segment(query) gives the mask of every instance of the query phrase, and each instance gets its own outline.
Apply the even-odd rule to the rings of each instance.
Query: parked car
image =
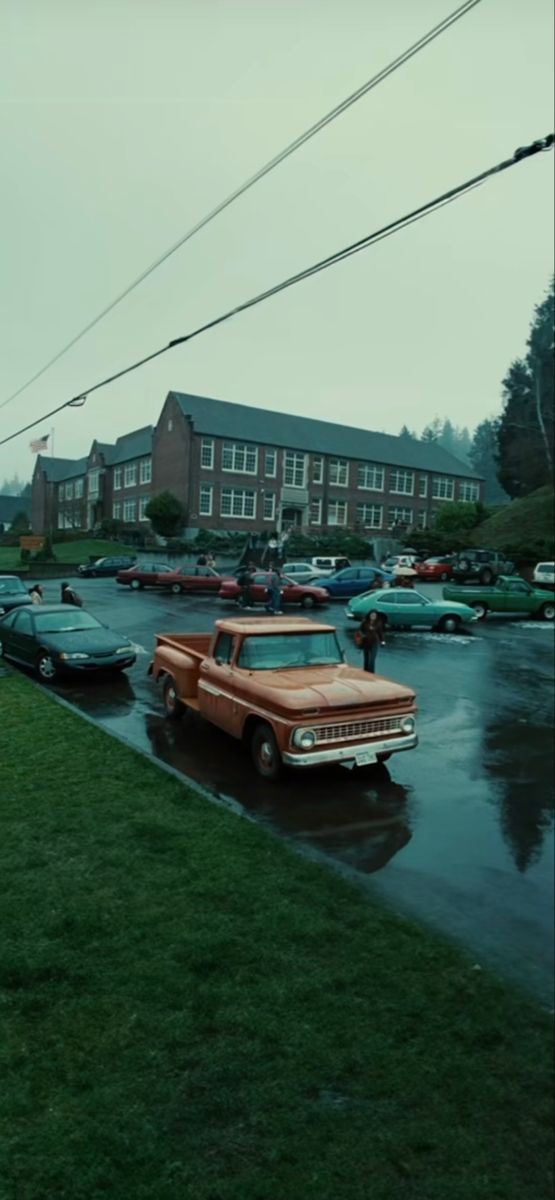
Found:
[[[342,556],[317,556],[310,559],[312,566],[315,573],[323,572],[331,574],[336,572],[344,568],[351,566],[350,560],[346,557]]]
[[[133,566],[136,561],[136,556],[123,555],[121,556],[114,556],[102,557],[91,563],[78,566],[79,574],[83,577],[116,576],[119,571]]]
[[[174,568],[166,564],[153,562],[145,563],[141,562],[136,564],[132,567],[118,571],[116,577],[116,582],[121,585],[128,586],[134,590],[139,590],[145,587],[151,587],[160,586],[159,580],[159,576],[170,573],[174,574]]]
[[[394,575],[376,567],[348,567],[321,581],[323,586],[331,598],[348,598],[368,591],[377,579],[381,586],[394,581]]]
[[[349,618],[360,622],[368,612],[375,610],[382,614],[385,624],[392,627],[409,627],[422,625],[438,629],[443,632],[456,633],[463,624],[468,624],[477,620],[477,615],[472,607],[466,604],[431,600],[414,589],[398,588],[391,588],[384,590],[371,592],[353,599],[345,613]]]
[[[388,572],[394,572],[395,568],[413,568],[417,560],[417,555],[412,553],[407,553],[405,554],[389,556],[383,563],[383,569]]]
[[[541,617],[545,620],[553,621],[555,617],[555,601],[551,591],[533,587],[519,576],[501,576],[493,586],[463,587],[449,585],[443,589],[444,599],[458,601],[462,599],[473,608],[478,619],[484,619],[489,612]]]
[[[0,655],[33,669],[44,682],[52,682],[63,672],[88,673],[103,670],[119,671],[132,665],[136,658],[133,643],[126,637],[109,629],[88,612],[69,605],[58,604],[22,607],[0,618]]]
[[[292,562],[283,564],[282,572],[290,578],[300,583],[327,577],[333,573],[332,568],[321,568],[315,567],[311,562]]]
[[[534,569],[533,576],[533,581],[542,587],[555,588],[555,562],[543,562],[537,564]]]
[[[511,575],[514,570],[514,564],[506,559],[504,555],[496,551],[485,549],[470,549],[462,552],[457,555],[454,562],[452,576],[455,581],[461,583],[475,581],[488,586],[500,575]]]
[[[418,578],[423,581],[438,582],[445,582],[452,577],[454,561],[454,555],[441,557],[432,557],[427,559],[422,562],[415,562],[414,567],[416,571]]]
[[[282,574],[281,583],[282,603],[288,605],[298,604],[304,608],[310,608],[327,603],[329,599],[328,593],[321,587],[314,585],[304,585],[298,583],[293,579]],[[256,572],[253,576],[251,591],[254,603],[267,603],[267,593],[269,582],[269,572]],[[242,588],[235,578],[230,577],[223,579],[219,593],[221,599],[238,601],[242,595]]]
[[[208,592],[214,594],[218,593],[224,577],[210,566],[198,566],[191,567],[182,567],[159,575],[158,586],[170,589],[172,593],[177,594],[188,592]]]
[[[27,605],[31,605],[32,601],[28,591],[18,576],[4,575],[0,575],[0,615],[7,613],[15,608]]]
[[[414,690],[346,664],[334,627],[300,618],[246,618],[217,621],[213,634],[158,634],[155,655],[148,672],[162,685],[166,714],[176,719],[186,712],[196,712],[249,747],[257,771],[266,779],[275,779],[283,766],[302,769],[334,762],[362,767],[389,758],[391,754],[417,746]]]

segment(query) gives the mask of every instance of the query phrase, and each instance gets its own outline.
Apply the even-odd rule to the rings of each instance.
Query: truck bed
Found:
[[[156,635],[156,649],[167,647],[178,652],[185,653],[194,658],[203,659],[208,655],[212,641],[212,634],[186,634],[172,633],[170,634],[160,634]]]

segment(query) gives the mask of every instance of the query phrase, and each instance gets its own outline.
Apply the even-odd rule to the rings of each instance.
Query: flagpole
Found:
[[[52,427],[51,430],[51,456],[53,459],[54,455],[54,427]]]

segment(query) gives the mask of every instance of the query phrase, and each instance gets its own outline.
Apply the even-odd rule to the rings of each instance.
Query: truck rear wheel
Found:
[[[471,605],[475,612],[478,619],[481,620],[485,619],[488,611],[487,605],[482,602],[476,602]]]
[[[270,726],[261,722],[254,730],[251,741],[251,753],[257,772],[264,778],[271,780],[277,779],[280,773],[282,765],[281,757],[275,736]]]
[[[555,617],[555,604],[551,603],[547,603],[543,605],[541,611],[541,615],[543,619],[549,621],[553,621]]]
[[[164,680],[163,689],[163,699],[166,716],[174,720],[178,720],[186,709],[178,697],[174,681],[172,677],[168,675]]]

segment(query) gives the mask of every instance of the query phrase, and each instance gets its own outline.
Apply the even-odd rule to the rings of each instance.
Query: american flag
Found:
[[[47,449],[47,445],[49,438],[50,434],[48,434],[41,437],[30,442],[30,448],[33,453],[38,453],[42,451]]]

